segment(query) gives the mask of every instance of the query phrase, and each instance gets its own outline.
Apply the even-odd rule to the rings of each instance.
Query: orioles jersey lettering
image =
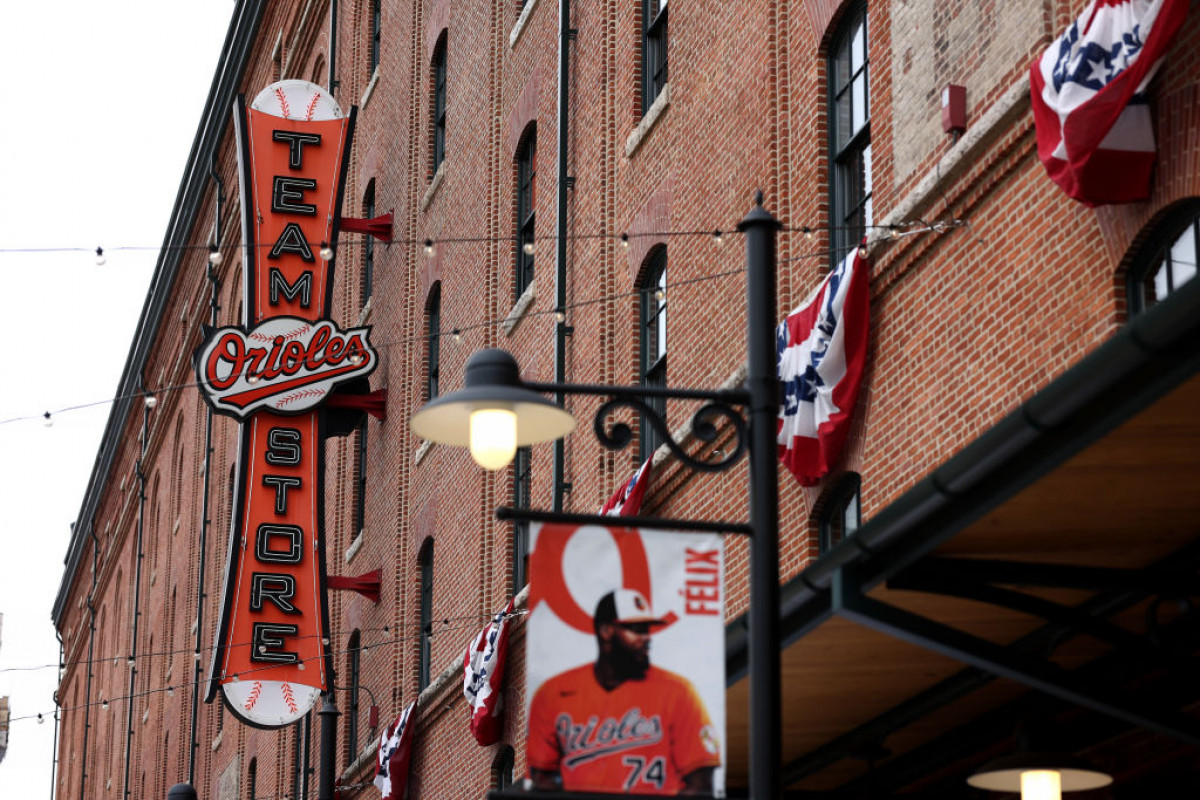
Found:
[[[612,690],[605,690],[596,680],[592,663],[588,663],[549,679],[537,690],[530,706],[527,758],[531,768],[560,773],[563,790],[676,794],[683,788],[683,777],[697,769],[720,766],[720,746],[704,705],[689,681],[680,675],[651,666],[641,680],[627,680]]]

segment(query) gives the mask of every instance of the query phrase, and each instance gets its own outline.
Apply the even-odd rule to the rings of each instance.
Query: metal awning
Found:
[[[985,760],[1012,752],[1017,726],[1039,733],[1038,747],[1082,755],[1116,776],[1116,787],[1147,789],[1200,772],[1200,720],[1190,711],[1200,700],[1195,668],[1200,658],[1200,618],[1191,611],[1200,594],[1200,283],[1193,281],[1140,317],[903,495],[784,587],[784,781],[791,791],[818,796],[939,796],[966,791],[964,779]],[[746,786],[747,701],[744,620],[737,620],[728,632],[730,787]]]

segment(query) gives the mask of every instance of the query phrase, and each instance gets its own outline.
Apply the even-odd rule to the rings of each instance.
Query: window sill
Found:
[[[427,211],[438,189],[441,185],[444,178],[446,166],[445,159],[439,166],[429,186],[425,192],[421,200],[420,208],[422,212]]]
[[[360,109],[365,111],[376,87],[379,77],[380,71],[377,65],[371,78],[360,100],[359,105]]]
[[[423,440],[414,457],[414,466],[419,465],[433,447],[434,442],[430,440]]]
[[[536,279],[534,279],[516,302],[504,321],[504,329],[507,336],[511,336],[536,298]]]
[[[510,49],[515,48],[517,42],[520,38],[534,9],[537,5],[537,0],[527,0],[509,36],[509,45]]]
[[[218,734],[216,738],[212,741],[211,746],[212,751],[217,751],[221,744],[223,740],[223,731]]]
[[[345,562],[348,566],[362,548],[364,542],[365,532],[365,528],[359,531],[357,536],[345,552],[344,557]]]
[[[654,128],[669,106],[671,101],[672,86],[668,81],[648,111],[644,114],[643,118],[628,137],[625,147],[626,158],[631,158]]]

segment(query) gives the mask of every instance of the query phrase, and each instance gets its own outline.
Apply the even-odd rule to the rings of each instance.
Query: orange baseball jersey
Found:
[[[688,680],[678,674],[651,666],[643,680],[628,680],[609,692],[602,688],[596,679],[591,662],[548,679],[537,691],[530,705],[527,760],[531,768],[560,773],[565,791],[627,792],[649,794],[677,794],[683,787],[683,777],[699,768],[720,766],[720,745],[703,703]]]

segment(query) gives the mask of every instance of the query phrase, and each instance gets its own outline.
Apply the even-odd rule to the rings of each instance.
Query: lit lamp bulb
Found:
[[[324,261],[331,261],[334,256],[334,250],[325,242],[322,241],[319,254]]]
[[[523,245],[523,252],[528,255],[534,254],[535,250],[535,246],[533,241],[526,241]]]
[[[1061,773],[1055,770],[1030,770],[1021,773],[1021,800],[1061,800]]]
[[[223,255],[218,249],[212,249],[209,254],[209,263],[216,267],[221,264],[223,260]]]
[[[97,266],[104,266],[106,263],[106,257],[102,247],[97,247],[95,253],[96,258],[95,259]]]
[[[478,465],[489,470],[497,470],[509,465],[516,454],[516,416],[512,411],[505,409],[480,409],[471,413],[470,418],[469,447],[472,457]]]

